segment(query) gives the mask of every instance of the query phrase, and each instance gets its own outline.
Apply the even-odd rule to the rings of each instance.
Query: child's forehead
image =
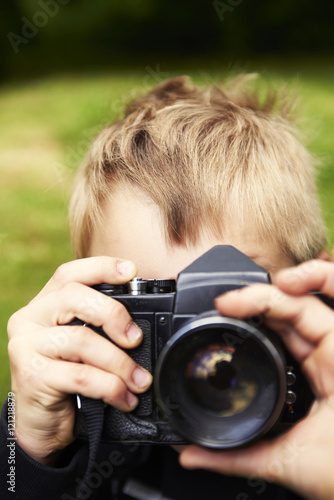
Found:
[[[103,208],[104,218],[104,224],[94,229],[90,249],[90,255],[108,255],[134,261],[138,269],[138,275],[144,278],[176,278],[179,272],[209,249],[216,245],[231,245],[247,255],[271,273],[293,264],[283,253],[277,244],[262,237],[250,222],[246,230],[238,231],[238,227],[225,228],[223,236],[215,237],[204,230],[201,239],[194,245],[171,245],[166,242],[164,224],[158,208],[154,203],[141,196],[135,196],[135,188],[115,189],[113,194]]]

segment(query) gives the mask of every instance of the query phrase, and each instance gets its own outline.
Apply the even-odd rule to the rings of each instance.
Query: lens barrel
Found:
[[[162,410],[168,417],[169,422],[176,431],[189,441],[208,447],[224,449],[244,445],[268,432],[279,418],[284,406],[286,391],[286,365],[284,355],[279,342],[275,335],[262,327],[258,328],[253,323],[221,316],[214,311],[196,317],[185,324],[174,334],[164,347],[159,357],[155,373],[155,393],[156,399]]]

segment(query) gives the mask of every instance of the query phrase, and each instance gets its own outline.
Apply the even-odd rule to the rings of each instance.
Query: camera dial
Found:
[[[140,295],[144,293],[146,293],[146,287],[147,281],[139,277],[137,277],[135,278],[129,282],[129,291],[131,295]]]
[[[128,283],[129,291],[130,295],[152,294],[156,294],[171,293],[175,291],[176,281],[173,279],[153,279],[145,280],[139,277],[136,277]]]

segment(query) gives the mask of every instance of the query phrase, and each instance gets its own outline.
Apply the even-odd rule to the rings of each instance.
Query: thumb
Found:
[[[275,482],[295,487],[296,478],[290,472],[295,468],[290,465],[295,461],[305,452],[305,445],[289,440],[282,436],[274,440],[261,441],[251,447],[242,449],[223,451],[211,450],[192,445],[184,449],[179,458],[180,463],[184,468],[191,469],[201,468],[210,470],[227,475],[235,475],[250,478],[260,478],[270,482]]]

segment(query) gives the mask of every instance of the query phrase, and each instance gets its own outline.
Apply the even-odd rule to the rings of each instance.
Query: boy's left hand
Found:
[[[300,421],[286,433],[275,438],[260,441],[247,448],[224,451],[212,451],[196,446],[188,446],[180,455],[180,464],[187,468],[203,468],[226,474],[243,476],[251,479],[260,478],[282,484],[313,500],[329,500],[334,498],[334,476],[333,472],[334,450],[334,312],[319,300],[307,294],[313,290],[318,290],[334,298],[334,264],[316,260],[279,272],[275,280],[276,286],[257,284],[238,291],[227,293],[216,300],[217,311],[227,316],[245,318],[260,314],[264,316],[266,325],[280,334],[287,347],[299,362],[314,390],[316,398],[311,410],[307,417]]]

